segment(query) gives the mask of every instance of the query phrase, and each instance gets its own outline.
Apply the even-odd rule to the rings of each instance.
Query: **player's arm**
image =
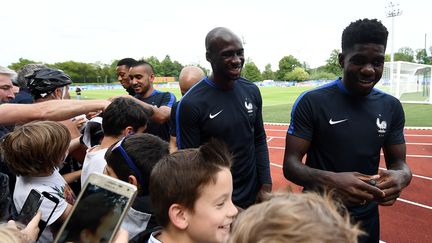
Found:
[[[166,93],[168,94],[164,96],[162,103],[159,107],[148,104],[138,99],[129,96],[129,98],[133,98],[135,101],[148,110],[149,116],[151,120],[157,123],[162,124],[167,123],[165,122],[169,121],[171,112],[171,108],[173,104],[176,100],[175,96],[171,93]]]
[[[339,173],[311,168],[302,163],[302,159],[307,152],[311,144],[311,142],[305,139],[289,134],[287,134],[283,168],[284,177],[296,184],[309,188],[315,188],[336,189],[342,196],[342,198],[347,205],[356,205],[364,203],[365,201],[370,201],[377,197],[383,196],[384,194],[381,190],[367,183],[368,180],[373,179],[379,179],[375,176],[370,176],[355,172],[341,172]]]
[[[176,135],[177,147],[178,149],[191,148],[196,148],[201,145],[201,141],[199,123],[199,119],[200,113],[198,107],[190,101],[186,99],[182,99],[179,103],[176,110]]]
[[[412,178],[411,170],[409,168],[406,162],[406,147],[405,143],[403,144],[391,145],[387,145],[383,147],[387,170],[383,170],[379,172],[380,176],[377,186],[379,188],[385,192],[385,197],[378,200],[381,205],[388,206],[393,204],[400,195],[402,189],[408,186]]]
[[[270,169],[270,164],[269,155],[266,137],[265,131],[262,118],[262,102],[258,103],[257,116],[254,126],[255,153],[257,170],[260,189],[258,196],[257,201],[261,201],[261,200],[265,193],[270,193],[272,189],[272,181]],[[260,94],[258,99],[261,100]]]
[[[406,163],[406,146],[403,133],[405,118],[402,106],[400,102],[396,100],[392,113],[393,114],[391,128],[388,134],[385,142],[383,148],[387,170],[383,170],[379,172],[381,177],[378,181],[377,187],[381,189],[385,192],[385,197],[379,198],[377,199],[380,204],[385,206],[392,205],[400,195],[402,189],[409,185],[412,177],[411,171]]]

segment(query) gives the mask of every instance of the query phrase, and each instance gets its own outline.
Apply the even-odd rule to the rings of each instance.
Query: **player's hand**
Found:
[[[335,173],[331,180],[330,185],[333,188],[339,193],[343,202],[348,206],[355,206],[362,205],[377,198],[382,198],[386,195],[382,190],[373,185],[368,182],[371,180],[377,180],[381,177],[379,175],[375,175],[371,176],[362,174],[357,172],[343,172],[339,173]]]
[[[380,177],[376,186],[384,192],[385,196],[377,199],[378,203],[383,206],[390,206],[394,204],[397,199],[400,195],[402,189],[408,185],[408,181],[405,181],[406,176],[405,176],[403,171],[397,170],[381,170],[379,173]]]
[[[263,184],[260,189],[257,195],[256,202],[259,203],[265,200],[268,194],[271,193],[272,188],[272,184]]]

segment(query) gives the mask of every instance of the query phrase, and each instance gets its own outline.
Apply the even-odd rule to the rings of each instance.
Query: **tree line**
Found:
[[[242,72],[242,76],[251,81],[273,80],[300,81],[311,80],[332,80],[342,75],[342,70],[338,61],[338,55],[341,51],[335,48],[330,54],[325,65],[315,68],[310,68],[306,62],[302,62],[291,55],[285,56],[279,60],[277,71],[272,70],[271,64],[266,65],[262,72],[249,57],[246,61]],[[70,75],[73,81],[79,83],[107,83],[116,82],[115,68],[118,60],[113,60],[110,64],[106,64],[98,62],[94,63],[86,63],[73,61],[59,62],[51,64],[44,64],[50,67],[61,69],[66,73]],[[143,59],[152,64],[157,77],[174,77],[178,78],[180,71],[185,66],[176,60],[172,61],[169,55],[166,55],[162,62],[156,56],[151,56]],[[403,47],[394,53],[394,61],[400,61],[413,62],[423,64],[432,64],[432,56],[428,56],[426,49],[420,49],[414,50],[408,47]],[[40,62],[22,58],[7,67],[17,71],[24,65],[32,63],[42,63]],[[211,71],[201,66],[200,66],[207,75]],[[390,61],[390,55],[386,53],[385,61]],[[429,49],[432,54],[432,45]]]

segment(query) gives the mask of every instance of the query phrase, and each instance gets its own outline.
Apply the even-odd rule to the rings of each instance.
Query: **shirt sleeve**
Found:
[[[165,95],[164,95],[162,100],[160,106],[167,106],[171,108],[176,101],[176,98],[174,94],[170,92],[166,92]]]
[[[302,93],[297,99],[293,106],[291,114],[291,119],[289,127],[287,133],[310,141],[312,140],[313,132],[313,118],[312,105],[306,93]]]
[[[187,99],[183,98],[178,104],[176,111],[176,134],[177,146],[179,149],[190,148],[195,148],[199,147],[201,143],[200,139],[199,118],[199,111],[197,107],[191,102]]]
[[[176,137],[176,113],[178,102],[175,102],[171,109],[169,124],[169,130],[170,136]]]
[[[405,143],[404,135],[403,133],[405,122],[405,117],[404,113],[403,108],[399,100],[396,100],[396,104],[393,111],[392,117],[392,121],[390,126],[390,130],[387,138],[386,139],[385,144],[389,145],[400,144]]]
[[[267,184],[272,184],[272,181],[270,169],[270,163],[266,135],[263,122],[262,115],[262,100],[261,95],[257,87],[257,107],[258,105],[256,120],[254,126],[255,153],[257,170],[259,183],[260,185]]]

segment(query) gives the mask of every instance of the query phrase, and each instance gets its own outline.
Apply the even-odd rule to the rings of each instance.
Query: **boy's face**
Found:
[[[224,242],[228,239],[230,231],[230,226],[238,212],[231,199],[233,183],[232,182],[232,176],[230,170],[225,168],[218,172],[216,177],[217,179],[215,184],[211,183],[203,187],[201,194],[195,203],[194,211],[188,210],[186,212],[188,224],[186,231],[190,238],[195,242]]]

